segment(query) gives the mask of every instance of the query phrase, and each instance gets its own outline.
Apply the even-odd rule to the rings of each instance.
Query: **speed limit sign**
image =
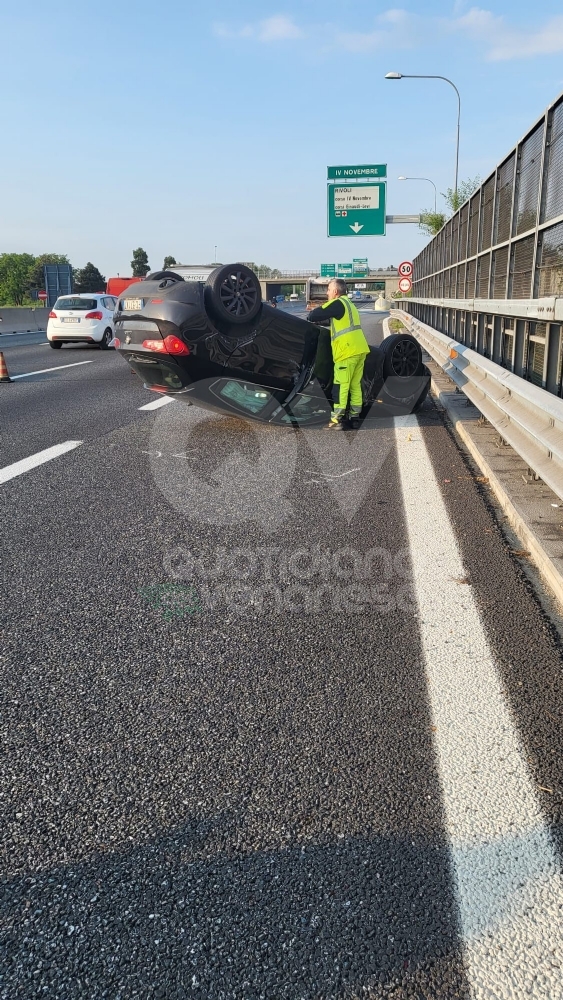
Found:
[[[402,293],[406,293],[410,291],[412,287],[412,283],[410,277],[402,277],[399,281],[398,285],[399,289]]]
[[[398,268],[398,272],[401,277],[405,277],[410,278],[413,272],[413,263],[409,261],[405,261],[400,264]]]

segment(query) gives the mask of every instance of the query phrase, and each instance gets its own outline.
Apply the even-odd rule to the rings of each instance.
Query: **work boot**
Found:
[[[344,428],[342,422],[333,420],[332,419],[329,424],[325,425],[324,429],[337,430],[342,431]]]

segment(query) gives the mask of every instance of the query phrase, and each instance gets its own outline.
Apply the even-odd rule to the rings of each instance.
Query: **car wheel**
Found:
[[[60,349],[62,346],[62,342],[60,341],[49,341],[51,348],[56,349]]]
[[[259,280],[254,272],[247,266],[238,263],[217,268],[208,278],[206,284],[206,301],[217,320],[238,325],[250,322],[257,316],[261,306],[261,289]]]
[[[384,351],[383,374],[387,377],[409,378],[421,373],[422,367],[422,353],[419,343],[411,334],[396,334],[384,339],[380,347]]]
[[[102,339],[99,344],[100,350],[107,350],[113,337],[112,331],[108,327],[104,332]]]

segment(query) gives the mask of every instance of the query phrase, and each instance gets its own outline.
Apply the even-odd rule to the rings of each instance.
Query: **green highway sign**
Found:
[[[371,181],[363,184],[328,184],[328,237],[384,236],[386,231],[386,182]]]
[[[341,180],[339,181],[382,178],[386,178],[387,174],[387,164],[378,164],[374,165],[338,166],[327,167],[328,172],[327,177],[328,180]]]
[[[353,259],[353,270],[354,276],[364,276],[369,274],[369,268],[368,259],[367,258],[363,259]]]
[[[353,277],[353,263],[340,263],[337,265],[338,273],[338,277]]]
[[[336,277],[336,264],[321,264],[320,273],[321,277]]]

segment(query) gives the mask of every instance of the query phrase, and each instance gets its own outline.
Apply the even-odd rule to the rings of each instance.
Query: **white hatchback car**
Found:
[[[101,349],[108,349],[114,336],[114,326],[113,317],[117,299],[109,295],[90,293],[81,293],[58,297],[49,316],[47,327],[47,337],[51,348],[60,348],[63,343],[72,343],[81,342],[98,344]]]

